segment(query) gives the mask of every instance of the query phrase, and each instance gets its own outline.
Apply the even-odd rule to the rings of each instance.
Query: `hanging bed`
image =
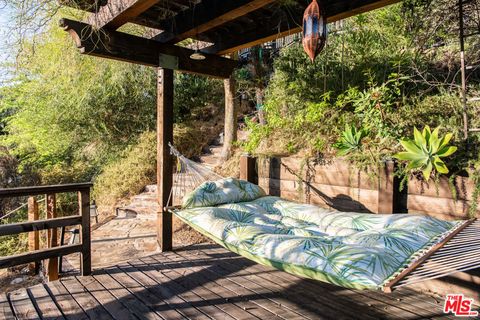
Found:
[[[473,221],[445,221],[422,215],[405,214],[385,215],[340,212],[311,205],[292,202],[278,197],[268,196],[258,185],[228,177],[211,182],[206,182],[184,197],[182,206],[172,211],[176,216],[196,230],[230,250],[259,263],[301,276],[327,282],[348,288],[382,290],[389,292],[394,285],[399,285],[412,274],[412,270],[416,268],[449,240],[469,225]]]

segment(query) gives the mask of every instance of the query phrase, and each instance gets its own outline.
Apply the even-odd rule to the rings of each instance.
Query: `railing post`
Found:
[[[28,221],[36,221],[39,219],[39,215],[38,204],[35,197],[28,197]],[[40,249],[39,242],[39,231],[29,232],[28,236],[29,252],[36,251]],[[29,264],[29,270],[37,275],[40,269],[40,264],[38,261]]]
[[[174,71],[169,69],[160,69],[158,71],[157,94],[157,194],[159,209],[157,217],[157,239],[161,252],[171,251],[173,247],[173,218],[172,213],[163,209],[171,204],[168,203],[169,196],[172,189],[173,180],[173,163],[168,144],[173,142],[173,122],[174,76]]]
[[[256,159],[252,157],[247,154],[242,154],[240,158],[240,179],[245,180],[252,183],[255,183],[256,177],[255,167]]]
[[[79,204],[80,215],[82,216],[81,235],[82,250],[81,257],[81,273],[84,277],[91,274],[91,244],[90,211],[90,189],[85,189],[78,192]]]
[[[53,219],[57,217],[56,210],[56,194],[46,194],[46,211],[47,219]],[[58,280],[59,276],[58,271],[58,258],[50,258],[47,263],[47,273],[49,281],[53,281]],[[48,248],[53,248],[58,246],[58,232],[57,228],[51,228],[53,229],[48,229],[47,234],[47,244]]]
[[[377,213],[384,214],[390,214],[394,213],[395,208],[394,197],[394,171],[395,165],[393,161],[385,161],[380,168],[379,173],[378,198],[378,204]]]

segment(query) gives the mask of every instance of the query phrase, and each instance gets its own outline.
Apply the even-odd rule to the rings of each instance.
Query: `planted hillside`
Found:
[[[314,63],[310,62],[301,45],[298,41],[283,49],[273,63],[273,71],[267,88],[264,109],[265,125],[255,121],[249,121],[250,139],[242,146],[247,152],[260,155],[300,155],[319,158],[340,156],[361,169],[375,174],[380,163],[403,151],[402,142],[414,137],[414,128],[439,128],[434,132],[442,137],[447,135],[456,152],[450,152],[437,159],[429,144],[425,148],[426,156],[435,163],[429,163],[422,154],[396,158],[403,164],[398,168],[398,174],[406,178],[423,170],[425,179],[448,173],[452,175],[469,173],[475,180],[479,189],[479,135],[472,132],[466,142],[463,137],[463,108],[460,97],[460,57],[458,39],[458,19],[452,3],[444,1],[420,2],[407,2],[345,20],[331,27],[327,46]],[[479,37],[466,41],[467,62],[474,64],[478,59]],[[468,109],[469,125],[475,128],[480,128],[479,103],[472,103]],[[474,68],[468,75],[469,95],[475,97],[480,90],[478,74]]]

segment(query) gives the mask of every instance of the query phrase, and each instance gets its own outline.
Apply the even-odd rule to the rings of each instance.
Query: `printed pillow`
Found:
[[[264,190],[255,184],[242,180],[231,178],[226,178],[215,181],[211,181],[205,182],[184,198],[182,208],[210,207],[228,203],[232,203],[252,201],[266,195]]]

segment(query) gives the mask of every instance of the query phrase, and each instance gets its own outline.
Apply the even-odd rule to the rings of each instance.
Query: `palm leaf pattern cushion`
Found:
[[[212,182],[208,181],[199,186],[195,191],[186,196],[183,200],[183,208],[202,207],[213,206],[228,203],[242,202],[254,200],[265,195],[263,189],[256,185],[243,180],[240,180],[232,178],[227,178]]]
[[[296,274],[350,288],[365,289],[380,289],[391,279],[403,270],[420,255],[441,240],[458,226],[461,222],[448,222],[426,216],[407,214],[386,215],[339,212],[306,204],[300,204],[271,196],[266,196],[262,189],[248,182],[229,178],[203,184],[184,200],[184,209],[177,212],[177,216],[196,229],[229,249],[255,261]]]

